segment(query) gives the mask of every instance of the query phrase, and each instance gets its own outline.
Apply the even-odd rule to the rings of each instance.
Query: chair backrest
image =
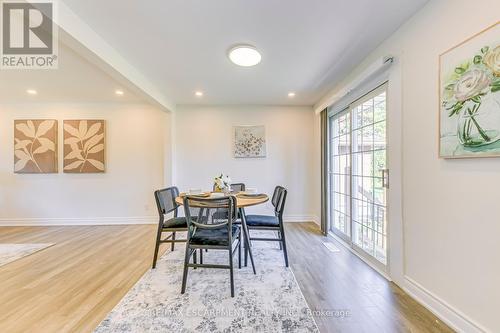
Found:
[[[274,207],[275,212],[276,216],[280,217],[280,219],[283,215],[285,204],[286,199],[287,195],[287,189],[281,186],[276,186],[273,195],[272,200],[271,200]]]
[[[280,192],[283,187],[279,186],[276,186],[274,190],[273,195],[271,201],[273,206],[276,208],[278,204]]]
[[[245,191],[245,184],[243,183],[234,183],[230,185],[230,187],[232,192],[240,192]],[[215,190],[216,185],[214,183],[213,188],[214,192]]]
[[[177,216],[177,208],[180,206],[175,202],[175,198],[179,196],[179,191],[176,186],[171,187],[155,191],[154,194],[159,215],[161,220],[164,216],[164,215],[169,213],[174,212],[174,216]]]
[[[233,192],[240,192],[245,191],[245,184],[243,183],[234,183],[230,185],[232,193]]]
[[[184,197],[184,209],[189,231],[189,238],[197,228],[204,229],[214,229],[228,227],[228,234],[231,235],[232,225],[236,215],[237,206],[236,205],[236,197],[232,196],[217,198],[203,198],[187,195],[189,196]],[[217,214],[221,212],[225,214]]]

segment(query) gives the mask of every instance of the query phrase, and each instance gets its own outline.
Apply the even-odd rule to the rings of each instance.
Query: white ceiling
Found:
[[[0,102],[16,102],[85,103],[145,103],[145,99],[138,96],[128,89],[121,83],[74,51],[59,42],[59,65],[57,70],[2,70],[0,74]],[[37,90],[37,95],[33,96],[26,93],[27,88]],[[122,90],[126,93],[122,97],[115,94],[115,90]]]
[[[424,4],[427,0],[192,0],[153,0],[149,1],[97,0],[63,0],[72,10],[131,64],[177,104],[280,104],[311,105],[316,102],[357,64]],[[232,46],[239,43],[253,44],[262,53],[262,61],[257,67],[242,68],[230,63],[225,53]],[[201,99],[194,96],[196,90],[202,90],[205,94]],[[286,96],[289,91],[297,92],[296,98],[291,99]]]

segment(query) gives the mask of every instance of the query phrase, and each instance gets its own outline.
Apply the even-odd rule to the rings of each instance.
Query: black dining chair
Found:
[[[288,260],[284,227],[283,219],[283,215],[287,194],[287,190],[281,186],[276,186],[271,201],[274,208],[275,216],[259,215],[246,215],[246,223],[249,230],[263,230],[276,231],[278,235],[277,238],[266,238],[252,237],[250,234],[250,241],[278,241],[282,250],[283,250],[285,263],[286,267],[289,267]],[[245,260],[246,258],[246,252],[245,254]]]
[[[243,183],[232,183],[230,186],[231,192],[235,193],[245,191],[245,184]],[[216,184],[214,184],[213,186],[213,190],[214,192],[216,188]]]
[[[230,277],[231,297],[234,297],[233,258],[236,251],[238,252],[238,265],[241,269],[241,230],[240,226],[233,224],[236,214],[237,209],[235,196],[231,196],[219,198],[203,198],[192,196],[186,196],[184,199],[184,206],[188,227],[188,238],[186,247],[183,276],[181,294],[185,294],[188,271],[189,268],[208,268],[229,269],[230,273]],[[228,265],[203,263],[202,249],[219,250],[223,250],[228,251],[228,257],[229,261]],[[216,214],[209,215],[208,220],[203,218],[200,215],[205,208],[211,211],[215,211],[222,210],[228,212],[227,218],[219,219]],[[196,250],[200,249],[200,263],[196,263]],[[190,262],[193,255],[193,263]]]
[[[245,184],[243,183],[234,183],[230,185],[231,193],[237,194],[239,192],[245,191]],[[217,212],[213,214],[217,214],[213,217],[218,218],[222,218],[220,219],[226,218],[227,220],[227,212],[221,209]],[[215,189],[216,185],[214,184],[213,189],[215,192]]]
[[[179,195],[179,190],[176,186],[155,191],[154,194],[159,216],[159,221],[154,255],[152,268],[156,267],[157,258],[160,244],[163,243],[171,243],[171,251],[174,251],[174,244],[177,242],[186,242],[186,239],[176,239],[176,232],[181,231],[187,231],[188,228],[186,218],[178,216],[178,211],[179,205],[174,201]],[[166,238],[162,239],[162,232],[171,232]],[[166,215],[173,213],[173,217],[166,220]]]

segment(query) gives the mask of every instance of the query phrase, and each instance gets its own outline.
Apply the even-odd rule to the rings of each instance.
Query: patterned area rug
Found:
[[[277,243],[267,242],[254,242],[253,251],[257,272],[254,276],[249,262],[248,267],[237,268],[237,253],[235,257],[235,298],[230,297],[229,270],[203,268],[189,271],[186,294],[180,294],[182,280],[184,245],[179,245],[173,253],[169,251],[158,261],[156,269],[148,271],[95,330],[95,332],[313,332],[319,332],[308,306],[290,268],[284,266],[283,252],[277,247]],[[210,251],[204,253],[204,263],[217,263],[228,264],[228,251]]]
[[[51,246],[55,244],[51,243],[41,243],[39,244],[0,244],[0,267],[16,260],[20,259],[24,257]]]

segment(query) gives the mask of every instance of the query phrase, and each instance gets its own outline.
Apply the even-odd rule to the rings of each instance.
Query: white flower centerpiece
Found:
[[[214,188],[215,192],[220,192],[229,193],[231,189],[231,181],[230,177],[221,173],[221,175],[217,177],[214,178]]]
[[[445,83],[442,104],[448,112],[448,117],[458,116],[457,129],[457,135],[460,143],[465,147],[472,148],[490,144],[500,140],[500,103],[498,98],[500,90],[500,45],[496,46],[485,46],[472,57],[463,63],[455,67],[454,72],[449,75]]]

